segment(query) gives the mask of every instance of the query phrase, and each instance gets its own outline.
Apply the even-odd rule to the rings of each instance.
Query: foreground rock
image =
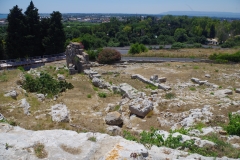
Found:
[[[31,107],[29,103],[27,102],[26,98],[25,98],[21,100],[21,105],[19,105],[23,108],[24,112],[25,115],[29,115],[30,114],[29,109]]]
[[[141,144],[131,141],[126,140],[119,136],[110,136],[106,134],[94,133],[89,132],[87,133],[78,133],[74,131],[62,130],[56,130],[34,131],[26,130],[19,127],[14,127],[4,123],[1,123],[0,128],[0,159],[6,160],[21,159],[27,159],[36,160],[41,159],[36,156],[34,149],[34,145],[41,143],[44,147],[46,153],[43,158],[46,159],[76,160],[83,159],[94,160],[92,159],[101,160],[124,160],[122,159],[131,160],[135,159],[142,160],[140,159],[151,160],[182,159],[188,160],[193,159],[210,160],[214,159],[213,157],[206,157],[196,154],[190,154],[185,152],[164,147],[158,147],[154,146],[148,150]],[[224,157],[220,158],[215,158],[215,159],[220,160],[229,159],[231,158]],[[96,142],[89,140],[92,136],[96,138]],[[132,157],[137,154],[137,158]]]
[[[121,114],[115,111],[116,112],[111,112],[107,114],[105,120],[106,124],[113,125],[120,125],[124,122],[123,121],[121,117]]]
[[[152,109],[153,111],[153,105],[152,101],[151,101],[147,99],[138,98],[134,100],[133,101],[129,106],[129,110],[130,110],[132,114],[135,114],[141,117],[145,117]]]
[[[10,91],[7,93],[3,95],[6,97],[13,97],[11,98],[16,99],[18,95],[18,93],[14,90]]]
[[[52,121],[59,122],[69,122],[69,111],[67,109],[66,105],[62,104],[57,104],[51,107],[51,111]]]

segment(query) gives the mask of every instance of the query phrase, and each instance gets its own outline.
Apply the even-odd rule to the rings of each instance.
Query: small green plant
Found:
[[[128,131],[124,130],[123,133],[123,137],[128,140],[133,141],[137,141],[138,142],[139,141],[137,137],[133,135]]]
[[[165,96],[166,99],[172,99],[176,97],[176,94],[171,92],[170,93],[166,93]]]
[[[149,84],[145,87],[148,89],[154,90],[158,89],[158,87],[151,84]]]
[[[109,83],[111,86],[113,84],[111,80]]]
[[[7,82],[8,81],[8,77],[6,71],[2,71],[4,72],[0,73],[0,82]]]
[[[170,130],[170,133],[176,133],[177,132],[185,135],[189,135],[188,134],[190,130],[191,129],[187,129],[181,128],[180,129]]]
[[[215,72],[216,72],[220,71],[216,69]]]
[[[194,66],[193,69],[199,69],[199,66]]]
[[[26,70],[21,66],[18,66],[17,69],[23,72]]]
[[[197,88],[193,87],[188,88],[192,91],[196,91],[196,89]]]
[[[98,91],[98,88],[97,87],[93,87],[94,92],[95,91]]]
[[[5,145],[5,149],[8,150],[8,149],[14,147],[12,146],[7,143]]]
[[[35,154],[38,158],[42,159],[47,157],[47,152],[45,150],[45,146],[43,144],[39,143],[38,142],[35,146],[34,144],[34,150]]]
[[[209,93],[212,95],[214,95],[214,92]]]
[[[201,132],[202,132],[202,128],[206,127],[206,125],[204,123],[200,122],[196,124],[193,128],[199,130]]]
[[[223,86],[219,86],[219,89],[223,88],[221,87]]]
[[[232,115],[230,112],[229,114],[229,123],[225,128],[228,133],[229,134],[233,135],[237,135],[240,136],[240,115],[238,114]]]
[[[91,98],[91,94],[89,94],[88,93],[87,98]]]
[[[107,96],[107,94],[103,92],[99,92],[98,95],[100,98],[106,98]]]
[[[114,109],[114,111],[118,111],[120,109],[120,105],[116,105]]]
[[[94,136],[92,136],[88,138],[89,141],[96,142],[96,137]]]

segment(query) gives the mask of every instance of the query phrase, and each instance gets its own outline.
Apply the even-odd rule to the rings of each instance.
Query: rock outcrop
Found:
[[[69,122],[69,112],[66,105],[62,104],[57,104],[51,107],[51,111],[52,121],[59,122]]]
[[[110,136],[106,134],[94,133],[90,132],[86,133],[78,133],[74,131],[64,130],[50,130],[36,131],[26,130],[19,127],[14,127],[9,125],[5,123],[1,123],[0,128],[0,159],[6,160],[21,159],[27,159],[36,160],[41,159],[36,156],[34,148],[37,144],[41,144],[44,148],[45,152],[44,159],[50,159],[73,160],[86,159],[93,160],[91,159],[102,160],[119,160],[121,159],[132,160],[136,159],[141,160],[156,160],[177,159],[188,160],[195,159],[212,160],[210,159],[222,160],[226,159],[230,160],[232,158],[222,157],[223,158],[206,157],[196,154],[190,154],[187,152],[182,151],[165,147],[159,147],[153,146],[147,150],[142,144],[139,144],[133,141],[129,141],[119,136]],[[188,141],[189,137],[185,136],[184,135],[183,139]],[[207,144],[209,143],[202,140],[200,144]],[[90,141],[91,137],[95,137],[96,141]],[[159,132],[159,134],[168,134],[166,133]],[[176,136],[178,135],[176,132]]]

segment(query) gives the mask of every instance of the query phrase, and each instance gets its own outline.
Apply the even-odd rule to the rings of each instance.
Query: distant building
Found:
[[[218,45],[219,44],[217,39],[216,38],[214,39],[207,38],[207,42],[206,40],[207,45]]]

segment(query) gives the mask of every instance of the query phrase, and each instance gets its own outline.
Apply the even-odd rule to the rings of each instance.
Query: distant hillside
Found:
[[[234,18],[240,18],[240,13],[226,12],[209,12],[193,11],[170,11],[161,13],[159,14],[163,15],[180,15],[195,16],[202,16],[215,17],[219,17]]]

